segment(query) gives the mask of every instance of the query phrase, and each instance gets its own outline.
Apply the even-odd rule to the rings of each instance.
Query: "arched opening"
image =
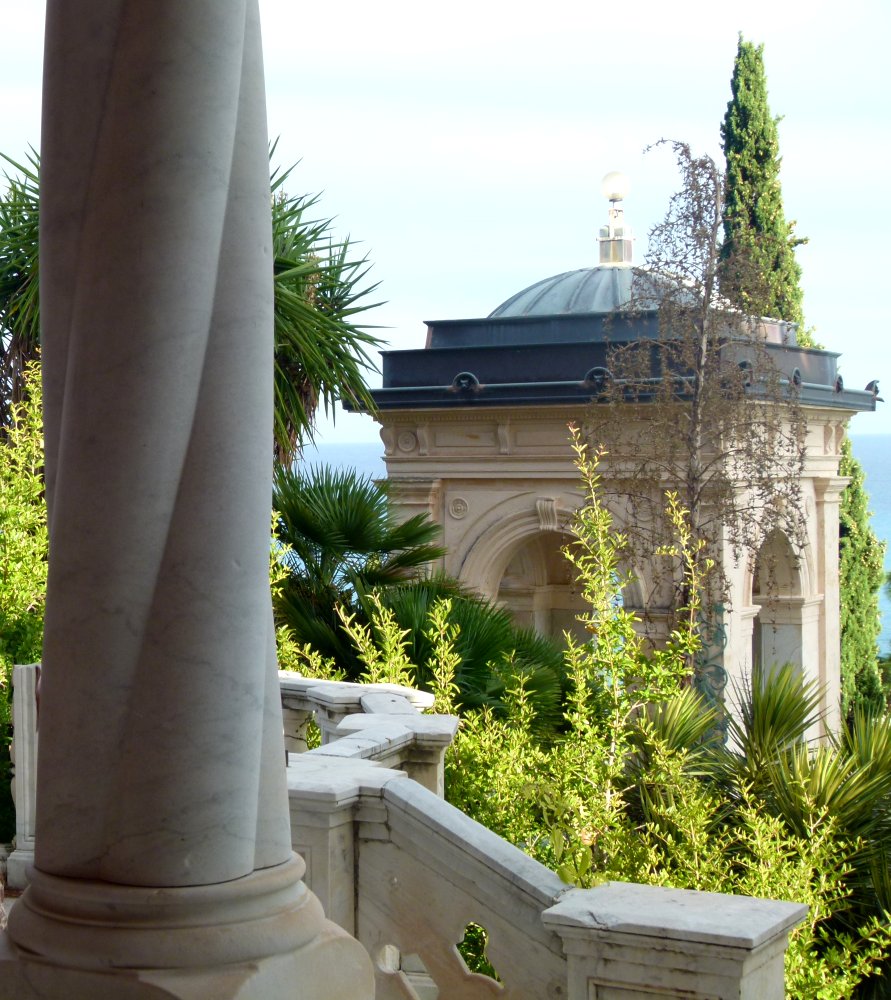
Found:
[[[458,545],[451,550],[452,571],[463,583],[509,611],[519,626],[533,628],[541,634],[561,640],[565,631],[582,641],[589,639],[588,631],[576,620],[578,615],[587,610],[574,568],[561,551],[572,538],[570,514],[580,498],[573,494],[556,498],[524,493],[488,511],[490,522],[484,530],[465,536],[465,547]],[[644,601],[643,594],[653,595],[654,581],[646,566],[636,566],[632,577],[623,590],[622,602],[626,609],[637,612],[642,617],[637,630],[655,646],[661,645],[667,634],[668,616],[653,609],[652,601]],[[624,579],[629,566],[622,566],[619,573]],[[651,609],[644,615],[645,604]]]
[[[541,634],[560,640],[567,632],[581,642],[591,637],[578,620],[578,615],[588,610],[572,565],[561,550],[572,537],[565,532],[543,531],[527,537],[518,544],[509,557],[495,594],[496,603],[508,609],[519,626],[533,628]],[[645,616],[641,603],[641,589],[637,579],[631,578],[619,598],[626,609],[636,611],[640,617],[638,632],[657,644],[664,638],[666,620],[657,612]]]
[[[510,557],[497,588],[496,601],[510,611],[518,625],[533,628],[541,634],[559,638],[567,631],[581,638],[585,637],[584,631],[575,618],[585,607],[575,584],[573,568],[561,551],[567,537],[560,531],[548,531],[534,534],[521,542]]]
[[[759,608],[753,622],[752,637],[752,665],[768,668],[789,662],[802,671],[805,665],[805,639],[803,614],[805,606],[801,575],[801,565],[785,535],[775,530],[766,538],[757,555],[752,576],[752,604]]]

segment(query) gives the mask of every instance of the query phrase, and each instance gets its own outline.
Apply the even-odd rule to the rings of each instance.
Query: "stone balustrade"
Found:
[[[402,705],[397,712],[351,716],[337,726],[342,738],[292,759],[288,774],[293,846],[307,861],[307,881],[323,904],[326,914],[363,942],[375,964],[378,1000],[434,1000],[438,997],[577,1000],[651,1000],[674,997],[726,1000],[780,1000],[784,996],[783,959],[789,931],[804,917],[807,908],[798,904],[611,882],[589,890],[569,889],[554,873],[444,801],[435,791],[380,763],[427,736],[424,716],[410,717]],[[468,971],[456,948],[471,923],[486,929],[487,955],[502,982]]]
[[[611,882],[586,890],[568,888],[555,874],[442,800],[442,760],[458,726],[456,717],[419,714],[433,703],[429,695],[392,685],[364,685],[321,682],[283,673],[280,677],[289,751],[300,750],[307,721],[313,715],[322,729],[322,745],[304,753],[289,753],[288,780],[292,846],[306,860],[306,882],[320,900],[328,917],[362,942],[374,961],[378,1000],[416,1000],[500,998],[507,1000],[654,1000],[665,997],[729,1000],[782,1000],[783,959],[788,933],[807,913],[803,905]],[[23,871],[33,839],[33,765],[36,755],[36,714],[18,703],[34,704],[35,667],[15,668],[15,787],[21,839],[10,858],[10,878]],[[456,948],[470,924],[485,928],[488,956],[501,982],[468,970]]]

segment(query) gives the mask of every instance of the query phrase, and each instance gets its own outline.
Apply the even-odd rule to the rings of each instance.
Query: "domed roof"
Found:
[[[489,318],[591,314],[603,315],[632,307],[636,310],[657,308],[661,297],[658,278],[643,269],[627,265],[604,264],[599,266],[566,272],[542,280],[520,291],[501,304],[490,314]]]
[[[424,348],[383,352],[383,386],[370,392],[379,409],[412,412],[424,409],[591,404],[615,346],[656,340],[671,335],[672,306],[684,309],[700,305],[699,290],[677,276],[632,266],[632,230],[625,224],[622,202],[628,186],[624,178],[611,174],[604,179],[604,195],[610,202],[607,225],[599,229],[599,265],[562,273],[541,280],[510,297],[485,318],[428,322]],[[834,353],[797,347],[795,325],[765,318],[757,320],[756,331],[773,353],[783,377],[800,387],[802,402],[852,412],[875,408],[875,393],[844,391]],[[649,351],[641,351],[640,357],[651,362],[654,382],[662,379],[662,371]],[[721,336],[733,343],[732,323]],[[499,448],[509,452],[499,429]],[[731,308],[727,303],[712,303],[725,312]],[[732,346],[745,358],[746,346]]]

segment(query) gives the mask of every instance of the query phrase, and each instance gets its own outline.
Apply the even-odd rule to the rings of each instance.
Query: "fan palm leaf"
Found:
[[[390,587],[404,581],[441,557],[444,551],[436,542],[440,528],[422,514],[400,523],[392,513],[387,486],[348,469],[278,467],[274,475],[273,505],[277,513],[277,538],[283,549],[282,561],[289,572],[276,597],[276,612],[280,621],[292,629],[299,643],[308,642],[354,677],[362,670],[356,651],[341,626],[338,607],[349,613],[361,613],[361,621],[368,622],[369,614],[361,599],[374,589]]]
[[[463,710],[488,706],[499,712],[503,711],[507,692],[518,676],[523,678],[526,693],[534,712],[534,725],[539,732],[553,733],[561,721],[564,676],[562,651],[557,644],[531,630],[518,629],[507,611],[463,590],[456,582],[444,577],[431,577],[388,589],[382,593],[382,600],[394,614],[400,629],[407,630],[408,656],[419,668],[419,683],[427,686],[432,674],[433,644],[428,634],[429,615],[437,601],[447,597],[451,599],[450,623],[459,629],[454,646],[459,659],[455,677],[459,690],[458,702]]]

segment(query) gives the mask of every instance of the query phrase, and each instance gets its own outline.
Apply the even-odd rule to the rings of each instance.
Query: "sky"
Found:
[[[840,371],[852,389],[882,378],[890,402],[854,419],[853,433],[891,433],[891,376],[887,301],[891,92],[887,74],[887,39],[891,33],[891,5],[885,0],[811,1],[805,6],[785,0],[722,4],[709,0],[639,0],[620,9],[597,0],[538,3],[457,0],[435,5],[409,0],[308,4],[285,0],[261,0],[269,128],[281,167],[299,162],[288,185],[291,193],[322,193],[319,209],[367,253],[381,306],[367,317],[390,347],[423,347],[426,320],[483,317],[509,296],[541,278],[597,263],[596,233],[607,217],[599,182],[608,171],[622,170],[632,181],[624,212],[636,235],[635,261],[644,261],[647,231],[661,219],[680,178],[668,149],[643,150],[663,138],[688,142],[695,152],[721,157],[719,128],[730,96],[729,84],[739,32],[764,47],[771,110],[780,120],[781,176],[786,213],[809,243],[800,248],[806,321],[825,348],[841,352]],[[43,1],[0,0],[0,150],[17,159],[39,142]],[[369,417],[340,413],[320,423],[319,442],[377,441],[377,428]]]

